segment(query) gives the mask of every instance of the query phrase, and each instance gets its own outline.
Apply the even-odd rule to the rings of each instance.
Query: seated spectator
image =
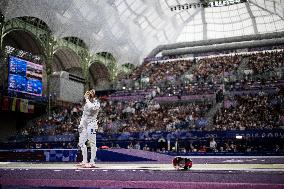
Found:
[[[210,138],[209,148],[211,152],[215,152],[217,148],[217,144],[215,140],[214,139],[213,137],[211,140]]]

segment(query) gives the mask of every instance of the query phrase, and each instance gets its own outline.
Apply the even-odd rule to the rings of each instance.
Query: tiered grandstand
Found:
[[[199,157],[197,156],[231,157],[218,164],[236,163],[234,157],[266,157],[259,165],[271,157],[278,158],[273,171],[283,171],[284,137],[284,5],[282,0],[230,0],[226,1],[212,0],[138,0],[90,0],[86,1],[74,0],[47,0],[39,1],[1,0],[0,6],[0,188],[2,188],[1,163],[14,161],[27,162],[81,162],[81,151],[78,147],[79,131],[78,127],[83,113],[85,102],[84,95],[87,90],[95,89],[100,106],[96,136],[98,151],[97,162],[142,162],[164,164],[175,156]],[[108,188],[116,185],[103,185],[95,184],[90,186]],[[168,187],[180,188],[169,181]],[[283,187],[283,180],[277,178],[277,183]],[[118,189],[132,186],[120,184]],[[177,183],[190,181],[176,179]],[[221,171],[227,170],[225,164]],[[209,169],[205,167],[197,171]],[[206,164],[203,159],[200,164]],[[259,188],[252,184],[252,188]]]

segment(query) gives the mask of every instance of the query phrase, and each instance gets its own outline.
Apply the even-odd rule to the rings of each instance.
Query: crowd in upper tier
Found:
[[[140,81],[146,83],[151,86],[161,86],[166,81],[172,84],[178,84],[184,82],[183,78],[186,74],[191,82],[204,83],[221,83],[223,78],[236,75],[238,70],[241,65],[243,70],[240,72],[244,75],[252,75],[267,74],[267,72],[275,71],[276,68],[283,68],[284,64],[284,50],[278,50],[276,51],[251,52],[248,54],[236,54],[219,56],[209,57],[205,57],[197,58],[194,60],[172,60],[156,62],[146,62],[141,65],[134,70],[129,76],[120,81],[131,80],[128,82]]]
[[[209,58],[204,58],[199,60],[198,62],[198,66],[195,67],[192,72],[195,78],[194,79],[198,81],[207,81],[209,80],[214,81],[221,78],[222,77],[233,74],[237,69],[241,63],[242,57],[242,56],[235,55],[233,56],[224,56]]]
[[[189,60],[176,60],[174,61],[154,62],[146,62],[142,64],[142,65],[138,67],[130,74],[129,78],[133,80],[137,80],[141,78],[145,78],[145,77],[149,78],[149,82],[150,84],[154,84],[162,80],[168,80],[175,79],[182,75],[183,74],[193,65],[193,61]]]
[[[252,54],[246,57],[249,59],[248,66],[253,72],[253,73],[258,74],[267,72],[272,70],[276,68],[283,67],[284,65],[284,51],[274,51],[276,52],[272,52],[256,53]]]

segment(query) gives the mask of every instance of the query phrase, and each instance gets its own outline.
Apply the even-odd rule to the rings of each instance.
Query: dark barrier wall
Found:
[[[14,115],[10,113],[6,113],[0,112],[0,142],[7,141],[7,139],[11,136],[16,133],[17,124],[17,120],[15,119]]]
[[[18,131],[25,126],[28,122],[30,120],[34,118],[39,116],[39,113],[38,114],[26,113],[19,112],[5,111],[1,111],[0,109],[0,142],[6,142],[11,136],[15,136],[16,132]],[[38,112],[44,111],[44,107],[40,106],[38,108],[36,104],[35,108]],[[1,106],[0,108],[1,110]]]

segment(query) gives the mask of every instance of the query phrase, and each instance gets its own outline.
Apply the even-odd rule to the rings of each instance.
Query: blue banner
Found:
[[[67,135],[63,135],[47,136],[39,136],[33,137],[33,142],[63,142],[63,141],[65,142],[70,141],[68,142],[74,141],[75,137],[73,134],[69,134]]]
[[[160,132],[162,131],[152,132],[128,133],[124,133],[112,135],[101,134],[97,134],[97,139],[100,140],[107,140],[111,139],[116,140],[158,140],[162,138],[169,140],[170,139],[188,139],[209,138],[236,138],[236,136],[239,136],[251,138],[284,138],[284,130],[282,129],[278,129],[276,130],[255,130],[233,131],[203,131],[181,132],[178,131],[174,132]]]
[[[179,131],[173,132],[164,132],[160,131],[152,132],[127,133],[113,134],[103,134],[97,133],[97,140],[100,141],[118,140],[122,141],[127,140],[156,140],[163,139],[167,140],[184,139],[194,139],[217,138],[236,138],[236,136],[240,136],[248,138],[284,138],[284,129],[278,129],[276,130],[256,130],[234,131],[194,131],[190,132],[182,131],[184,132]],[[75,135],[70,134],[70,135],[43,136],[34,137],[33,140],[35,142],[59,142],[68,141],[70,142],[76,139]]]

